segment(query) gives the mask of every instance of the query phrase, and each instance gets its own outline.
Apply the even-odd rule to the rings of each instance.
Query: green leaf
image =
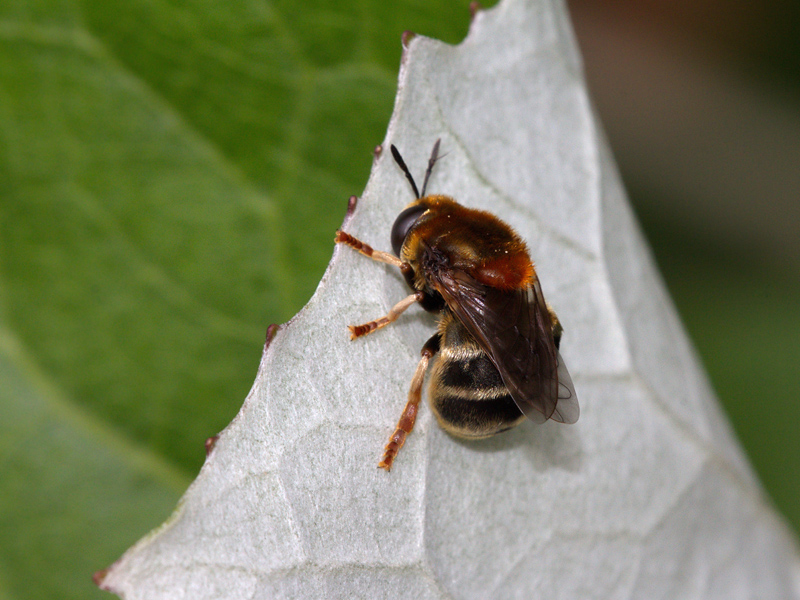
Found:
[[[505,0],[497,9],[479,13],[465,42],[454,48],[421,36],[411,41],[404,57],[395,107],[382,148],[396,143],[414,172],[423,169],[433,140],[441,136],[442,155],[430,183],[431,193],[450,193],[467,206],[489,210],[515,226],[535,257],[543,291],[565,325],[561,352],[572,373],[581,403],[581,419],[573,425],[527,423],[486,440],[456,440],[445,433],[425,406],[390,474],[375,468],[400,411],[420,348],[434,329],[434,319],[415,306],[389,328],[351,342],[344,326],[384,315],[408,291],[399,272],[340,245],[310,303],[269,343],[243,409],[222,433],[201,472],[165,525],[136,544],[106,573],[101,585],[125,598],[402,598],[668,598],[795,597],[798,553],[791,535],[770,509],[713,396],[642,239],[590,107],[564,5],[533,0]],[[387,246],[386,233],[411,195],[389,151],[377,155],[368,185],[343,229],[378,248]]]
[[[0,5],[0,435],[0,537],[0,598],[108,597],[91,585],[91,572],[106,566],[145,531],[162,521],[203,462],[202,441],[222,429],[235,415],[252,382],[268,323],[288,320],[310,297],[331,254],[333,230],[340,224],[348,197],[363,190],[374,146],[383,138],[395,93],[402,30],[413,29],[456,43],[467,32],[467,3],[268,3],[31,0]]]

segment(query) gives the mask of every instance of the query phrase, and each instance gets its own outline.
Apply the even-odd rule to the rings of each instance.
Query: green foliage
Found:
[[[464,38],[469,22],[468,3],[202,2],[30,0],[0,6],[0,496],[0,598],[107,598],[91,584],[91,573],[108,565],[150,528],[163,521],[203,462],[203,441],[223,428],[235,415],[254,378],[267,325],[287,320],[309,299],[331,255],[333,233],[343,217],[348,196],[362,192],[370,168],[372,148],[383,139],[395,96],[401,32],[407,28],[455,43]]]
[[[767,491],[797,532],[800,527],[800,439],[797,434],[797,425],[800,421],[800,379],[797,366],[800,361],[800,314],[797,309],[800,298],[800,288],[792,265],[781,264],[735,242],[725,247],[710,244],[651,214],[643,214],[645,227],[674,300],[702,358],[711,380],[741,442]]]
[[[343,218],[348,195],[361,193],[370,169],[372,148],[383,139],[394,99],[402,30],[409,29],[456,44],[467,33],[468,2],[266,2],[14,0],[0,4],[0,492],[0,598],[104,598],[91,582],[91,572],[107,566],[146,531],[162,522],[203,463],[202,440],[223,428],[236,413],[254,377],[267,324],[288,320],[312,294],[332,251],[332,234]],[[714,378],[740,433],[771,492],[798,525],[797,398],[796,366],[796,303],[782,301],[744,330],[729,325],[764,304],[764,296],[740,282],[741,270],[669,268],[666,274]],[[747,403],[765,396],[778,402],[767,409]],[[765,286],[785,299],[797,290]],[[721,273],[722,282],[707,277],[710,271]]]

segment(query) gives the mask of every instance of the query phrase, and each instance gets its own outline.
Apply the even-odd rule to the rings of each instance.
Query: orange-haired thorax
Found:
[[[450,267],[464,271],[483,284],[496,288],[509,290],[527,287],[533,282],[535,271],[525,244],[512,228],[490,213],[466,208],[447,196],[429,196],[418,201],[430,208],[408,236],[402,253],[404,259],[409,261],[420,276],[425,277],[418,269],[418,261],[422,249],[426,247],[440,254]]]

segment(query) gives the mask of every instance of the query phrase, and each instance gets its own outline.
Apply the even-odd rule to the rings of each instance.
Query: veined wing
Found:
[[[443,297],[449,308],[463,324],[493,361],[511,395],[522,412],[534,422],[543,422],[550,419],[565,423],[575,423],[579,416],[579,407],[572,380],[554,342],[552,331],[552,321],[537,278],[528,288],[516,290],[502,290],[482,284],[465,272],[457,269],[440,268],[428,278]]]

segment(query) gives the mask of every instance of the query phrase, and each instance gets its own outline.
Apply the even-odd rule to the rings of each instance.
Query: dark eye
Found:
[[[391,235],[391,244],[395,253],[399,258],[401,249],[407,234],[417,219],[428,209],[424,206],[417,204],[404,209],[397,218],[392,228]]]

